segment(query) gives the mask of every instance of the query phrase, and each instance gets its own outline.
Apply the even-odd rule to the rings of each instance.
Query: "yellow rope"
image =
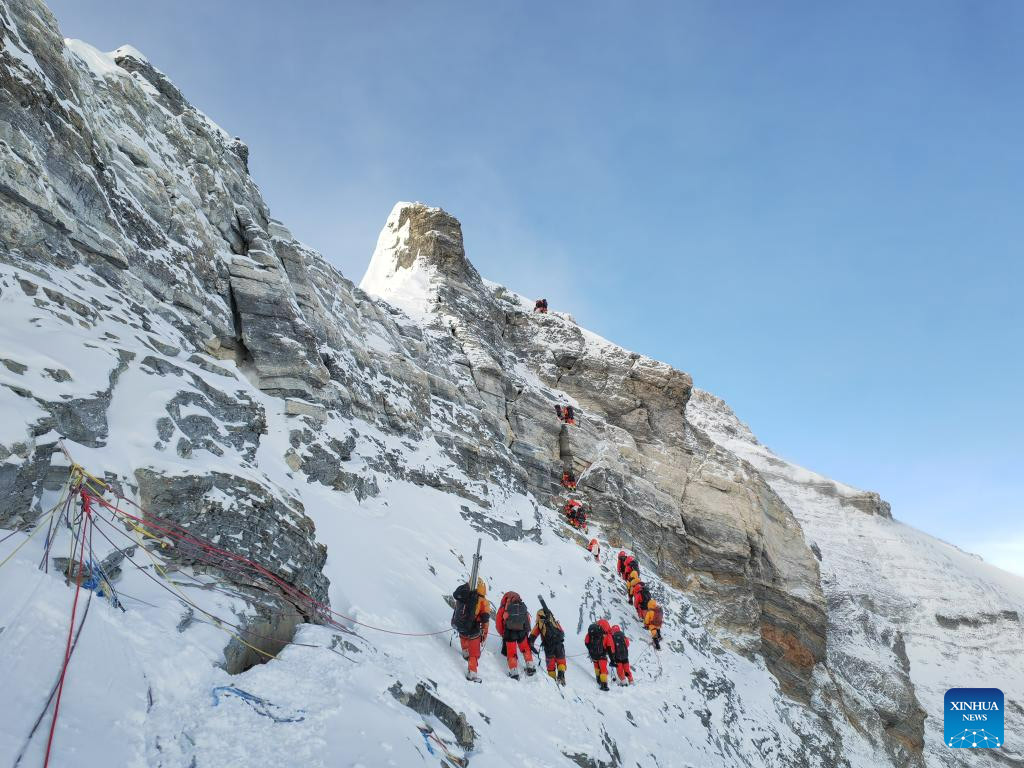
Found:
[[[3,561],[0,561],[0,567],[2,567],[15,556],[19,550],[33,538],[40,529],[44,527],[43,523],[48,522],[66,501],[71,488],[73,475],[69,475],[69,479],[66,483],[57,503],[46,513],[37,520],[35,527],[28,537],[23,540]]]
[[[38,519],[36,526],[30,534],[2,561],[0,561],[0,569],[16,555],[21,548],[26,544],[44,527],[43,522],[52,517],[56,510],[54,509],[42,518]]]
[[[143,542],[139,539],[139,546],[153,562],[154,567],[161,577],[181,600],[186,604],[205,614],[210,615],[187,597],[170,578],[165,570],[150,551],[145,547]],[[237,633],[222,624],[221,620],[211,615],[213,622],[200,620],[212,626],[222,629],[250,649],[270,659],[276,659],[277,656],[252,645]]]

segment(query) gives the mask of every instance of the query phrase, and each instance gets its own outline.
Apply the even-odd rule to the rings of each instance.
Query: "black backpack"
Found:
[[[475,590],[471,591],[467,584],[461,584],[453,594],[455,604],[451,621],[451,626],[461,634],[472,634],[477,628],[477,619],[476,614],[478,594]]]
[[[643,584],[640,588],[641,603],[641,607],[646,610],[648,602],[651,600],[651,594],[646,584]]]
[[[545,621],[545,629],[543,637],[543,644],[547,647],[555,648],[564,642],[565,634],[561,627],[550,621]]]
[[[614,644],[615,652],[615,661],[621,663],[628,662],[628,648],[624,632],[621,630],[612,634],[612,640]]]
[[[515,600],[509,602],[506,607],[506,613],[504,621],[504,626],[506,631],[519,632],[529,630],[529,617],[527,608],[521,600]]]
[[[606,650],[603,643],[604,635],[604,630],[600,625],[595,622],[590,625],[588,629],[586,647],[592,659],[597,659],[603,656]]]

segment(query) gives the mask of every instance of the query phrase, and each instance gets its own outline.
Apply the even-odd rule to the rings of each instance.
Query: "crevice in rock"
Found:
[[[245,344],[243,336],[243,323],[234,289],[229,284],[228,291],[228,296],[233,326],[233,337],[235,360],[241,369],[244,365],[247,370],[251,370],[254,362],[252,354]]]

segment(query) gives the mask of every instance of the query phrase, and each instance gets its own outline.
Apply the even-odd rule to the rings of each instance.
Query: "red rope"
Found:
[[[160,533],[193,545],[222,559],[232,560],[241,564],[270,580],[289,595],[317,609],[321,614],[325,614],[329,624],[343,628],[332,616],[368,629],[394,635],[408,637],[427,637],[450,633],[451,629],[447,628],[433,632],[422,632],[418,633],[397,631],[368,624],[334,610],[328,605],[303,592],[257,562],[236,553],[222,549],[207,541],[197,537],[181,526],[153,515],[133,501],[115,492],[115,496],[138,509],[145,517],[138,517],[116,507],[100,497],[92,496],[100,504],[109,510],[128,519],[144,525]],[[84,491],[82,496],[91,495]]]
[[[87,530],[90,520],[90,495],[83,493],[83,515],[79,535],[81,540],[75,591],[71,613],[71,617],[62,667],[59,679],[53,716],[48,736],[43,767],[48,768],[55,729],[58,717],[64,683],[72,652],[72,639],[74,628],[78,601],[84,576],[84,550]]]

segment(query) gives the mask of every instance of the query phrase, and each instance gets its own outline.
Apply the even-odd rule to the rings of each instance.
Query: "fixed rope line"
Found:
[[[119,550],[123,553],[128,561],[159,586],[169,592],[184,604],[211,618],[212,622],[202,622],[223,630],[237,639],[243,644],[268,658],[276,658],[276,656],[251,645],[238,635],[227,628],[229,626],[242,631],[247,631],[205,610],[172,587],[166,586],[147,572],[144,567],[135,562],[134,558]],[[154,566],[167,584],[172,584],[166,576],[166,574],[145,546],[141,547],[154,562]],[[114,544],[101,529],[100,534],[117,549]],[[257,637],[256,633],[249,633]]]
[[[88,496],[83,496],[82,522],[79,527],[79,558],[75,592],[72,604],[71,616],[63,661],[58,683],[53,715],[47,741],[43,767],[48,768],[56,725],[58,718],[63,689],[70,660],[74,649],[72,645],[78,601],[82,586],[84,563],[85,533],[88,528],[90,517],[90,505]],[[69,564],[68,571],[72,568],[73,559]]]
[[[43,527],[40,520],[29,535],[10,553],[0,563],[0,569],[15,556],[21,548],[31,540]],[[46,515],[47,518],[51,518],[55,514],[56,508]]]
[[[328,605],[303,592],[253,560],[221,548],[196,537],[183,527],[148,513],[141,505],[126,497],[107,483],[89,472],[73,461],[62,445],[62,449],[72,463],[72,469],[80,472],[86,480],[85,484],[95,495],[95,500],[123,521],[148,537],[160,541],[163,537],[154,535],[148,529],[198,547],[205,552],[242,564],[272,582],[287,594],[313,607],[333,625],[337,624],[331,616],[371,630],[402,637],[427,637],[448,634],[452,629],[447,628],[432,632],[404,632],[381,627],[363,622],[334,610]],[[138,517],[103,499],[98,490],[90,485],[88,480],[99,485],[118,499],[129,504],[141,512],[146,517]]]
[[[249,648],[269,658],[277,657],[250,644],[243,638],[226,628],[231,627],[252,637],[264,640],[272,640],[290,645],[313,648],[320,648],[337,653],[334,649],[319,645],[294,641],[284,641],[257,633],[249,629],[243,628],[204,609],[188,598],[178,590],[172,588],[177,584],[168,578],[165,571],[160,571],[166,585],[148,573],[145,568],[137,563],[124,549],[118,548],[100,527],[94,525],[95,529],[119,552],[144,575],[184,604],[209,617],[212,621],[196,620],[227,632]],[[119,530],[104,518],[97,516],[94,521],[98,520],[127,538],[128,534]],[[154,562],[154,568],[161,568],[150,552],[142,547]],[[124,597],[145,602],[124,593],[119,593]],[[246,599],[244,595],[238,594],[239,599]],[[140,545],[133,541],[133,548]],[[200,582],[198,586],[207,586]]]

